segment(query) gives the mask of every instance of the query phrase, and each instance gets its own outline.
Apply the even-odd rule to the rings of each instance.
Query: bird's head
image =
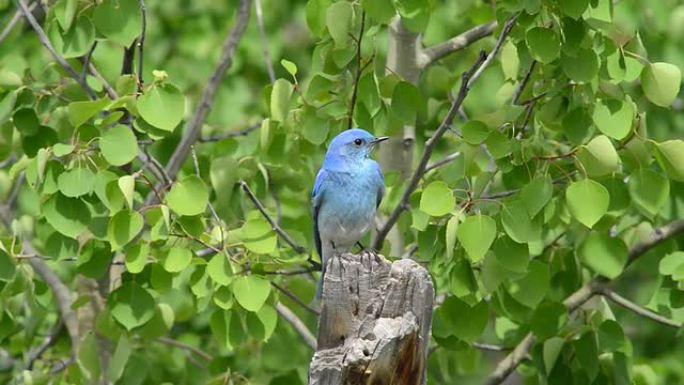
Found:
[[[376,144],[389,138],[387,137],[375,137],[363,129],[355,128],[344,131],[336,136],[331,142],[326,155],[326,159],[331,158],[343,158],[355,160],[362,160],[369,157]]]

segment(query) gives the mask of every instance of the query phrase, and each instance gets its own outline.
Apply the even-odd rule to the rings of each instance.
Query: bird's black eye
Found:
[[[359,138],[358,138],[354,140],[354,143],[358,146],[360,146],[363,142],[363,140]]]

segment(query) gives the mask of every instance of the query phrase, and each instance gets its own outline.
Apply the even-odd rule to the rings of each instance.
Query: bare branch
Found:
[[[144,82],[143,77],[143,68],[144,48],[144,44],[146,33],[147,24],[146,13],[146,9],[145,5],[144,0],[138,0],[141,16],[141,33],[139,38],[137,42],[138,52],[137,89],[138,95],[142,94]]]
[[[213,357],[209,354],[196,347],[183,343],[167,337],[159,337],[156,341],[163,344],[185,350],[198,356],[204,360],[208,362],[212,361]]]
[[[358,85],[363,68],[362,67],[362,63],[361,50],[363,34],[364,34],[366,16],[365,11],[361,11],[361,19],[359,35],[356,41],[356,69],[350,105],[349,110],[348,123],[347,128],[351,129],[353,125],[353,117],[357,96],[358,89]]]
[[[517,14],[507,20],[499,37],[496,42],[495,46],[489,54],[484,62],[477,70],[468,81],[468,88],[472,87],[475,81],[481,76],[484,71],[494,59],[500,50],[504,43],[506,38],[510,32],[514,25],[517,18]]]
[[[530,66],[523,79],[518,85],[515,92],[512,100],[512,104],[517,105],[519,102],[520,97],[529,81],[534,70],[537,62],[536,60],[533,60],[530,65]]]
[[[89,50],[86,55],[81,58],[81,60],[83,67],[81,71],[81,75],[80,75],[83,82],[86,82],[86,77],[89,71],[91,59],[94,52],[97,47],[98,41],[95,41],[91,46]]]
[[[250,0],[240,0],[236,24],[224,42],[220,59],[218,64],[203,91],[199,102],[192,118],[186,128],[184,136],[172,155],[166,167],[167,174],[173,179],[176,177],[183,163],[187,158],[189,154],[191,145],[196,142],[200,136],[202,126],[211,109],[218,87],[226,72],[232,65],[234,56],[237,46],[243,35],[248,23],[250,6]],[[150,194],[146,200],[148,204],[154,199],[154,195]]]
[[[534,344],[534,336],[530,333],[516,346],[513,352],[497,364],[494,371],[489,376],[485,382],[486,385],[494,385],[501,384],[516,368],[522,361]],[[667,240],[684,233],[684,220],[678,220],[655,230],[650,238],[632,247],[629,253],[629,257],[625,268],[652,249]],[[595,295],[605,292],[605,287],[610,281],[601,277],[597,277],[587,283],[564,300],[563,304],[567,307],[571,313]]]
[[[202,142],[216,142],[231,138],[246,136],[252,132],[260,128],[262,124],[262,120],[258,122],[253,124],[241,130],[228,132],[223,134],[209,137],[205,138],[201,138],[197,141]]]
[[[296,243],[268,214],[264,206],[257,198],[254,194],[249,187],[246,182],[242,181],[241,180],[240,185],[242,189],[255,206],[269,223],[274,231],[293,249],[300,254],[304,254],[308,251],[304,247]]]
[[[602,295],[618,305],[638,315],[664,325],[675,328],[680,328],[683,324],[669,319],[659,314],[638,305],[621,296],[608,288],[604,288],[601,293]]]
[[[26,368],[31,371],[36,360],[40,359],[45,352],[52,346],[56,343],[60,335],[64,329],[64,324],[60,319],[54,326],[50,332],[49,335],[45,337],[42,343],[36,348],[31,350],[28,354],[27,362],[26,363]]]
[[[7,25],[0,34],[0,44],[8,37],[16,25],[21,20],[23,15],[21,9],[18,9],[15,13],[10,20]],[[36,3],[34,2],[28,6],[29,11],[33,11],[36,7]]]
[[[18,4],[23,14],[37,35],[41,43],[49,52],[54,59],[81,87],[90,99],[97,99],[96,95],[88,85],[65,59],[58,54],[41,27],[27,6],[24,0],[17,0]]]
[[[262,45],[262,49],[270,82],[273,83],[276,81],[275,73],[270,53],[267,34],[266,35],[265,27],[263,19],[263,12],[262,7],[261,0],[254,0],[255,4],[255,12],[257,24],[259,31]]]
[[[444,42],[434,46],[424,49],[419,60],[421,68],[424,68],[452,53],[456,52],[465,48],[485,37],[490,36],[496,28],[497,24],[496,21],[484,24],[475,27]]]
[[[435,169],[439,168],[449,163],[458,158],[461,154],[460,152],[455,152],[436,162],[427,166],[426,166],[424,174],[425,173],[426,174],[431,171]]]
[[[275,288],[300,306],[305,310],[313,315],[318,316],[320,313],[306,304],[294,294],[277,284],[271,281],[271,285]]]
[[[315,337],[309,330],[305,324],[288,308],[281,303],[276,303],[275,308],[280,317],[286,320],[295,330],[303,339],[306,344],[315,352],[317,344]]]

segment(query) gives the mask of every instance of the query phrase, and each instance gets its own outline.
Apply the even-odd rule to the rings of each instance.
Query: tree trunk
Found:
[[[434,295],[433,285],[427,270],[411,259],[403,259],[391,263],[382,256],[365,252],[360,255],[345,254],[331,259],[328,263],[323,287],[321,312],[319,320],[317,350],[312,359],[309,372],[309,385],[420,385],[426,383],[426,364]]]

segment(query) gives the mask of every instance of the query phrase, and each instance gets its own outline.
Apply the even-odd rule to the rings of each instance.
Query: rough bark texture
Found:
[[[428,272],[414,261],[405,259],[391,263],[381,256],[370,253],[364,253],[360,255],[344,254],[329,261],[324,281],[319,322],[317,350],[311,362],[309,374],[309,385],[416,385],[425,384],[426,364],[434,295],[433,285]]]

